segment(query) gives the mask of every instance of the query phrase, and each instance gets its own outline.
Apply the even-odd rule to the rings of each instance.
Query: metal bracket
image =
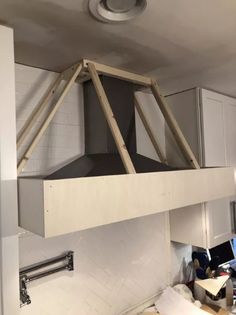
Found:
[[[27,283],[27,276],[20,276],[20,298],[21,304],[20,303],[21,308],[22,306],[30,304],[31,302],[30,296],[28,295],[26,283]]]
[[[21,304],[20,305],[21,307],[25,305],[31,304],[31,300],[27,290],[27,285],[28,283],[39,279],[64,270],[73,271],[74,269],[74,263],[73,259],[74,257],[74,253],[73,251],[69,251],[64,254],[47,260],[21,269],[19,274],[20,286],[20,300]],[[40,272],[35,272],[42,269],[55,264],[57,264],[57,266],[53,268],[47,269],[49,270],[44,270]]]

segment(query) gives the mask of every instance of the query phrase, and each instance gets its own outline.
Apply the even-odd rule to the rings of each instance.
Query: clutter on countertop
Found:
[[[217,278],[211,278],[200,280],[196,280],[195,283],[197,284],[214,296],[218,296],[217,295],[222,288],[225,284],[229,278],[231,276],[227,275],[223,275],[225,276],[215,277]]]
[[[206,315],[207,313],[202,310],[195,305],[193,303],[186,299],[180,294],[176,292],[173,288],[169,287],[167,287],[160,296],[155,303],[155,305],[160,314],[165,315],[181,315],[185,314],[192,315]]]
[[[203,304],[202,309],[205,311],[211,314],[216,315],[228,315],[229,313],[228,311],[216,305],[204,305]]]
[[[204,305],[206,304],[202,305],[201,309],[210,314],[215,315],[229,315],[228,311],[218,306],[214,305]],[[154,312],[146,310],[142,315],[156,315],[161,313],[155,312]],[[231,314],[236,314],[234,313],[230,313]]]
[[[194,297],[191,290],[185,284],[178,284],[172,288],[170,287],[166,288],[157,300],[154,305],[144,310],[143,315],[152,315],[156,314],[165,315],[181,315],[185,314],[190,315],[204,315],[208,314],[217,315],[225,315],[236,314],[236,306],[233,306],[233,284],[230,278],[236,275],[236,271],[231,268],[220,265],[220,260],[218,256],[213,256],[210,261],[206,252],[192,252],[192,264],[195,271],[195,277]],[[202,292],[202,299],[196,300],[197,296],[195,291],[198,287]]]
[[[232,276],[236,275],[236,272],[231,268],[225,268],[224,266],[220,265],[220,258],[217,256],[213,256],[210,261],[206,252],[195,252],[195,250],[192,254],[192,259],[194,268],[196,273],[196,277],[203,280],[204,279],[213,278],[226,275]]]
[[[196,306],[200,308],[201,306],[201,302],[197,300],[196,301],[193,297],[193,295],[191,291],[186,285],[182,284],[178,284],[174,286],[173,289],[179,294],[187,300],[192,303]]]
[[[171,289],[173,290],[182,297],[186,300],[195,305],[195,306],[200,308],[201,306],[201,305],[200,301],[195,300],[193,297],[191,290],[184,284],[177,284]],[[155,304],[152,306],[145,309],[145,313],[150,313],[148,314],[155,312],[153,313],[158,314],[158,310]]]
[[[192,259],[193,263],[196,273],[197,278],[201,279],[205,279],[207,278],[206,271],[209,266],[209,260],[206,252],[195,252],[195,250],[192,254]]]
[[[147,308],[143,311],[142,315],[152,315],[156,314],[167,315],[181,315],[185,314],[192,315],[205,315],[209,314],[218,315],[229,315],[229,312],[222,308],[216,305],[201,305],[200,301],[195,301],[190,290],[185,284],[179,284],[172,288],[169,287],[163,291],[162,295],[156,301],[155,305]]]
[[[232,272],[231,268],[224,268],[224,266],[220,265],[220,258],[217,256],[213,256],[210,261],[206,252],[193,252],[192,255],[193,264],[195,269],[196,275],[194,286],[194,294],[195,298],[199,299],[202,303],[206,302],[208,304],[214,304],[225,308],[233,305],[233,285],[231,280]]]

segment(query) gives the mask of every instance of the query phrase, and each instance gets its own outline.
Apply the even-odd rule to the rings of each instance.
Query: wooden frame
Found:
[[[115,118],[110,105],[104,89],[100,80],[94,64],[90,63],[88,63],[88,69],[96,91],[98,96],[99,101],[102,108],[108,124],[109,126],[114,139],[118,150],[124,165],[127,172],[131,174],[136,172],[127,149],[124,141],[122,136]]]
[[[140,75],[126,71],[116,68],[101,64],[85,59],[82,62],[84,70],[88,69],[88,64],[92,64],[95,66],[96,70],[99,74],[102,74],[113,77],[123,80],[125,80],[144,86],[150,87],[150,86],[152,82],[150,78]]]
[[[136,84],[151,88],[153,94],[169,127],[189,164],[194,168],[199,169],[200,167],[177,122],[172,114],[164,97],[161,93],[156,81],[151,80],[150,78],[123,70],[115,68],[84,59],[78,63],[66,70],[59,76],[43,99],[40,105],[32,114],[23,127],[17,140],[17,146],[19,147],[28,135],[34,124],[37,119],[46,107],[49,101],[58,88],[63,78],[67,81],[52,109],[50,113],[42,123],[35,136],[28,146],[18,164],[17,169],[19,175],[30,158],[39,141],[61,105],[65,97],[69,92],[71,87],[78,77],[82,77],[82,80],[92,79],[101,106],[111,131],[119,153],[127,173],[131,174],[135,173],[135,169],[126,147],[118,126],[107,97],[100,80],[98,74],[102,74],[124,80],[130,81]],[[147,121],[136,99],[136,107],[146,130],[156,151],[162,162],[166,162],[166,159],[157,140],[154,136],[152,130]]]

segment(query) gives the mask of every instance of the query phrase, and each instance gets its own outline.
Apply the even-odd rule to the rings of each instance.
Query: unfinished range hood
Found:
[[[84,83],[85,129],[85,155],[65,166],[43,179],[27,178],[19,178],[19,190],[20,226],[44,237],[49,237],[134,218],[233,195],[234,191],[234,177],[232,168],[217,168],[201,169],[159,90],[157,83],[145,77],[89,61],[83,61],[62,73],[46,97],[47,102],[53,96],[55,89],[63,78],[66,82],[61,94],[33,140],[23,155],[18,166],[18,174],[23,169],[43,133],[46,129],[73,83],[79,77]],[[161,163],[140,155],[136,151],[136,134],[134,120],[134,91],[137,84],[151,88],[165,119],[191,168],[196,169],[176,170],[165,163],[165,158],[139,106],[136,102],[136,107],[157,152]],[[37,118],[46,102],[44,102],[33,115],[22,131],[17,143],[22,143],[33,123]]]
[[[55,179],[85,177],[123,174],[127,173],[125,169],[105,117],[99,104],[99,101],[93,84],[91,80],[83,83],[84,91],[84,116],[85,138],[85,155],[81,157],[52,174],[47,177],[47,179]],[[100,79],[109,101],[126,146],[137,173],[166,171],[174,169],[167,165],[137,154],[136,141],[135,116],[135,101],[134,97],[135,87],[133,83],[115,78],[102,76]]]

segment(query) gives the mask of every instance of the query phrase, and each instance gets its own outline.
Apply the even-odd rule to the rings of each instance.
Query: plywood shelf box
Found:
[[[19,177],[19,192],[20,226],[44,237],[50,237],[98,226],[174,209],[224,197],[234,195],[234,174],[232,168],[211,168],[201,169],[191,149],[181,131],[164,98],[161,94],[157,83],[146,77],[86,60],[82,61],[60,74],[58,78],[36,111],[31,115],[29,120],[23,128],[17,141],[18,146],[24,141],[40,113],[54,93],[63,78],[66,82],[50,113],[43,122],[34,138],[25,151],[18,165],[18,176],[20,174],[38,143],[74,82],[78,79],[82,81],[92,79],[99,101],[123,164],[127,174],[90,177],[59,179],[51,180]],[[171,131],[181,149],[184,156],[192,169],[173,171],[142,173],[137,174],[134,165],[126,146],[115,117],[98,74],[102,74],[128,81],[150,88]],[[136,106],[153,145],[162,162],[167,161],[147,122],[140,106],[136,102]]]

